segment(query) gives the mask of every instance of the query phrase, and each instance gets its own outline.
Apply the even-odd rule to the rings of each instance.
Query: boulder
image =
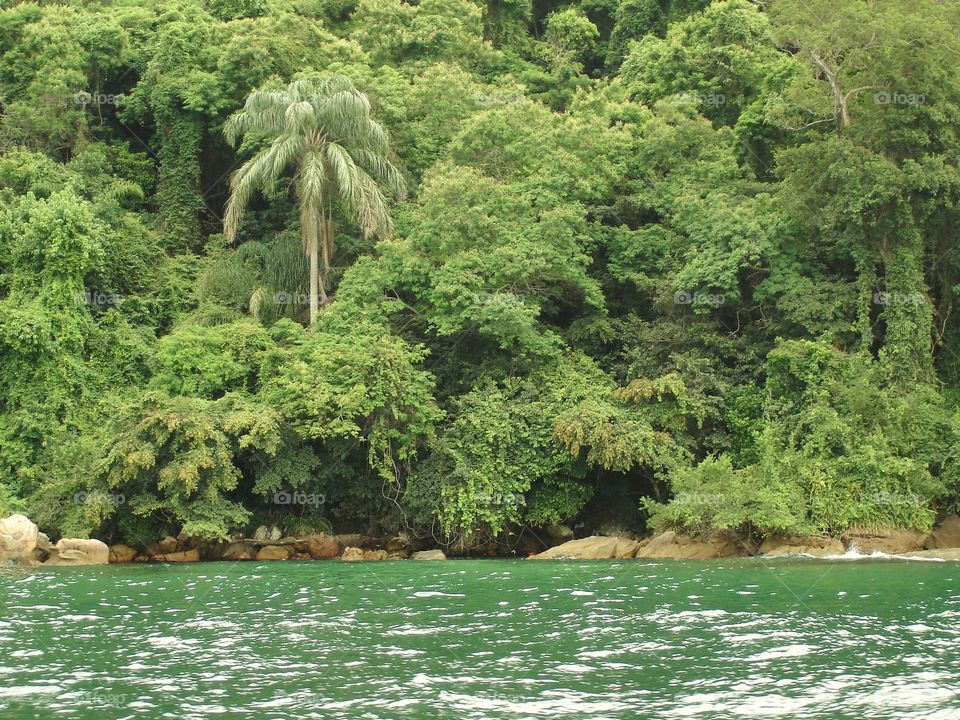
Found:
[[[24,568],[32,568],[39,567],[46,564],[35,556],[29,556],[27,557],[20,557],[8,560],[7,563],[15,567]],[[40,553],[35,548],[34,553]]]
[[[169,554],[177,551],[178,545],[177,539],[170,536],[166,536],[160,540],[157,544],[159,551],[157,554]]]
[[[50,553],[54,550],[54,546],[51,542],[49,538],[45,533],[39,532],[37,541],[36,548],[46,553]]]
[[[153,562],[174,563],[179,563],[198,562],[200,559],[200,552],[198,548],[185,551],[173,552],[164,554],[156,555],[151,558]]]
[[[529,559],[569,559],[582,560],[609,559],[614,557],[621,537],[592,536],[585,538],[572,540],[535,555],[531,555]]]
[[[268,542],[274,542],[280,540],[282,536],[282,532],[279,527],[275,526],[268,527],[266,526],[259,526],[255,532],[253,539],[259,542],[267,543]]]
[[[739,556],[749,554],[736,536],[729,534],[720,534],[709,537],[694,537],[670,531],[653,538],[646,544],[637,550],[635,557],[647,559],[708,559]]]
[[[131,563],[137,556],[138,554],[136,550],[124,544],[117,544],[110,547],[109,562],[119,564]]]
[[[617,544],[615,548],[613,557],[617,559],[633,558],[641,546],[641,542],[630,538],[621,536],[617,538]]]
[[[39,535],[37,526],[24,515],[16,514],[0,520],[0,561],[29,557],[37,546]]]
[[[256,556],[256,552],[254,548],[249,542],[231,542],[224,550],[221,555],[222,559],[227,560],[253,560]]]
[[[776,535],[766,538],[759,548],[758,554],[774,556],[778,555],[803,554],[819,557],[837,555],[841,555],[845,552],[843,544],[839,539],[821,536],[795,536]]]
[[[352,547],[364,549],[368,549],[373,548],[376,543],[374,539],[366,535],[354,533],[350,534],[342,534],[334,536],[343,547]]]
[[[960,517],[956,514],[951,514],[935,527],[930,535],[925,542],[924,547],[928,549],[951,548],[960,548]]]
[[[105,565],[109,563],[110,551],[108,546],[100,540],[92,539],[75,539],[63,538],[56,543],[54,551],[45,564],[53,566],[68,565]]]
[[[432,550],[427,550],[413,553],[409,558],[413,560],[446,560],[447,558],[444,552],[439,549],[434,549]]]
[[[308,538],[305,544],[305,550],[312,559],[331,559],[335,558],[340,554],[341,548],[339,541],[333,536],[322,535]]]
[[[394,536],[387,539],[385,547],[386,550],[391,553],[406,553],[409,543],[409,539],[401,534],[400,536]]]
[[[388,553],[384,550],[378,549],[376,550],[365,550],[363,553],[362,560],[367,561],[379,561],[388,559]]]
[[[551,539],[562,542],[574,539],[574,531],[569,526],[561,524],[553,524],[546,527],[546,532]]]
[[[289,559],[293,551],[291,547],[284,545],[268,545],[261,548],[257,553],[256,560],[260,561],[277,560],[285,560]]]
[[[340,555],[340,560],[345,561],[360,561],[364,559],[364,552],[361,548],[355,547],[345,547],[341,556]]]
[[[190,536],[183,532],[182,532],[176,537],[177,547],[182,550],[187,550],[197,548],[201,550],[201,556],[204,555],[205,546],[209,546],[210,542],[205,542],[202,538],[195,536]]]
[[[927,539],[927,535],[914,530],[882,530],[850,529],[841,537],[847,549],[854,548],[862,554],[872,554],[876,552],[891,554],[899,554],[922,550]]]
[[[21,565],[26,564],[32,567],[42,563],[49,559],[50,555],[56,552],[54,547],[46,534],[39,532],[36,546],[28,556],[20,558],[17,564]],[[23,562],[30,559],[33,562],[27,563]]]

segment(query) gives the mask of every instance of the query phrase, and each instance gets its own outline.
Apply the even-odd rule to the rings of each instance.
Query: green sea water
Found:
[[[552,562],[500,560],[359,563],[321,562],[226,563],[68,568],[0,574],[0,719],[229,718],[255,719],[348,718],[352,719],[691,718],[870,718],[952,720],[960,719],[960,564],[872,560],[762,560],[757,558],[707,562]]]

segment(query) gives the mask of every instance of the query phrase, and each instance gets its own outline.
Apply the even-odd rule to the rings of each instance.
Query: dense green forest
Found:
[[[24,511],[48,532],[144,543],[164,531],[217,539],[272,521],[288,530],[370,528],[434,538],[461,549],[555,522],[590,529],[839,533],[852,526],[927,528],[960,497],[960,328],[956,303],[960,284],[960,4],[946,0],[576,0],[570,3],[517,0],[106,0],[0,4],[0,513]]]

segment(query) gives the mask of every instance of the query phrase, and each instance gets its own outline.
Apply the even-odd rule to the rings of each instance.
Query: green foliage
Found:
[[[744,530],[752,526],[764,533],[810,533],[812,528],[802,513],[805,502],[804,492],[797,485],[777,479],[763,477],[755,469],[735,470],[728,455],[708,457],[695,467],[680,469],[671,476],[671,486],[674,496],[668,505],[658,504],[647,498],[641,503],[650,514],[648,524],[660,530],[673,527],[693,532],[706,532],[716,530]]]
[[[171,394],[215,399],[231,391],[251,389],[255,386],[260,364],[266,352],[273,345],[265,329],[258,323],[251,321],[239,321],[210,328],[191,325],[181,326],[158,342],[154,359],[155,364],[151,386]]]
[[[107,487],[124,495],[133,514],[177,523],[188,536],[228,539],[230,529],[246,523],[250,513],[229,497],[241,481],[240,461],[257,452],[270,456],[276,454],[281,440],[280,418],[277,413],[239,395],[228,395],[216,401],[185,397],[169,398],[163,395],[151,394],[142,398],[139,413],[113,441],[104,458],[102,477]]]
[[[565,521],[591,530],[619,526],[748,532],[841,532],[853,526],[929,528],[937,514],[957,507],[960,252],[960,66],[953,46],[960,20],[951,3],[841,0],[586,0],[558,5],[516,0],[184,0],[105,3],[5,3],[0,20],[0,514],[23,509],[48,532],[152,543],[160,531],[220,538],[271,522],[294,534],[366,526],[440,538],[460,549],[531,526]],[[274,494],[295,491],[325,498],[318,508],[274,503]]]
[[[423,350],[409,345],[376,324],[333,315],[324,317],[317,331],[278,351],[268,360],[269,372],[265,378],[262,397],[276,408],[301,438],[321,444],[342,439],[366,445],[370,466],[387,482],[400,482],[400,468],[416,456],[419,443],[431,433],[432,424],[441,416],[431,396],[432,377],[418,367],[424,356]]]

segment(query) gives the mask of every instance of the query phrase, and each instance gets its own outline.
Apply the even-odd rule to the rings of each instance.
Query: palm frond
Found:
[[[401,201],[406,195],[406,181],[397,167],[389,160],[381,155],[366,149],[360,148],[349,150],[350,154],[359,166],[387,189],[394,198]]]
[[[237,170],[230,179],[230,195],[227,202],[224,220],[224,234],[230,242],[234,241],[246,208],[258,189],[272,186],[276,179],[273,173],[273,159],[270,152],[271,148],[267,148],[259,153]]]

